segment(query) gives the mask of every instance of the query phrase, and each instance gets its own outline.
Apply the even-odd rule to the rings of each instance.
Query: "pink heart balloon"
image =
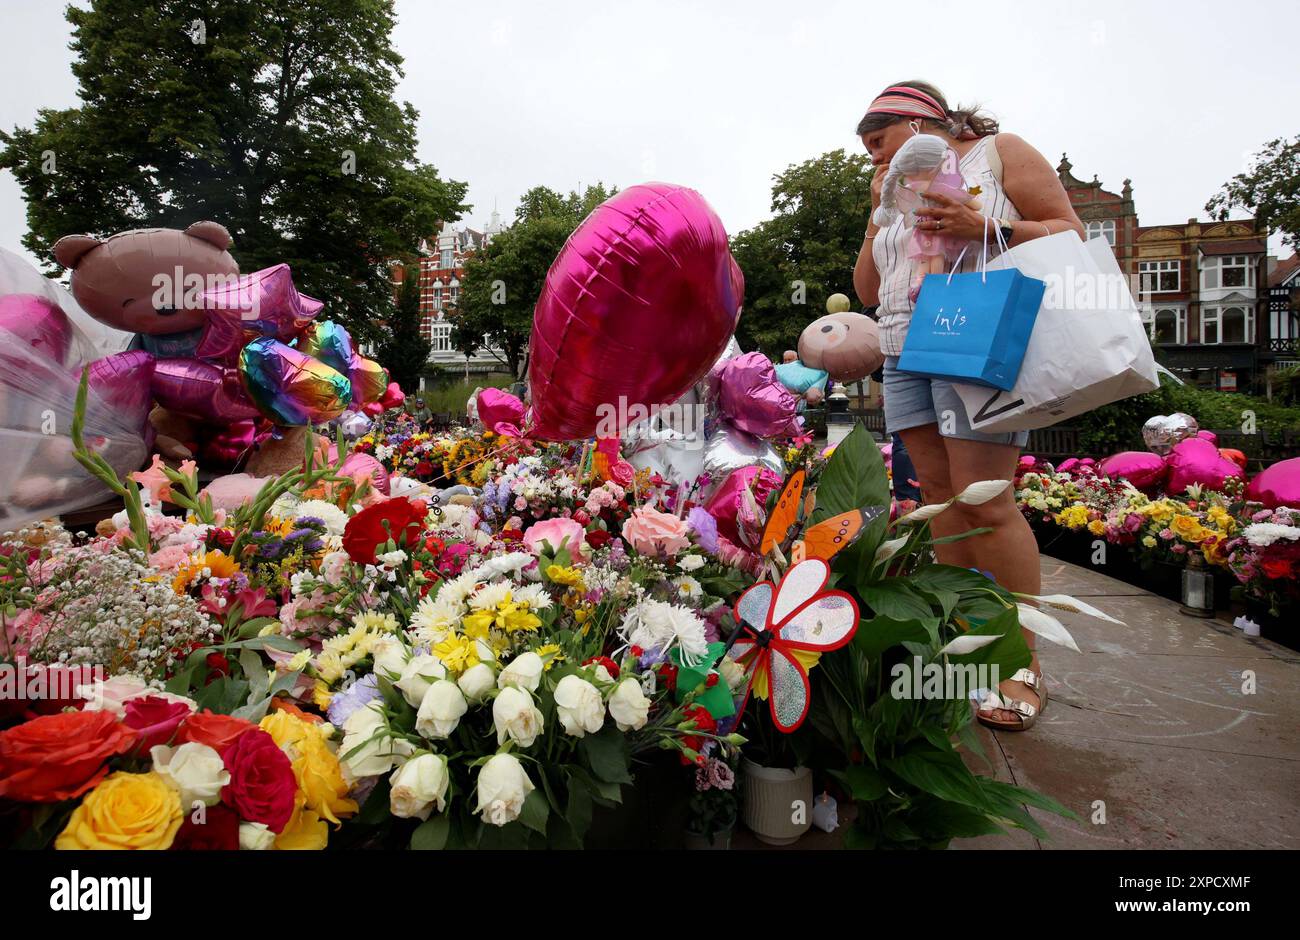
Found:
[[[1136,487],[1145,490],[1157,487],[1166,476],[1168,469],[1164,458],[1148,451],[1142,452],[1130,451],[1116,454],[1103,460],[1100,466],[1101,472],[1112,479],[1126,479]]]
[[[743,298],[743,275],[729,252],[726,231],[706,201],[692,189],[660,182],[631,186],[597,207],[569,238],[551,266],[537,304],[530,341],[531,437],[549,441],[590,437],[606,415],[625,425],[628,410],[653,409],[674,402],[697,382],[722,353],[735,328]]]
[[[481,389],[477,397],[477,409],[478,417],[484,428],[502,434],[498,426],[505,425],[517,426],[522,424],[524,415],[524,406],[516,396],[493,387]]]
[[[386,496],[390,493],[390,477],[386,468],[371,455],[355,452],[345,458],[340,468],[340,474],[358,480],[365,476],[369,476],[374,489]]]
[[[798,399],[778,379],[773,364],[763,353],[755,351],[726,360],[713,368],[718,380],[720,412],[725,419],[747,433],[763,438],[797,434],[801,430],[796,422]]]
[[[1183,494],[1190,485],[1199,484],[1204,488],[1212,490],[1222,490],[1225,480],[1231,477],[1244,478],[1244,473],[1238,465],[1220,455],[1217,447],[1209,441],[1199,437],[1190,437],[1177,443],[1166,459],[1169,470],[1167,492],[1173,495]]]
[[[1264,469],[1251,480],[1246,489],[1246,495],[1249,500],[1262,503],[1269,508],[1284,506],[1300,509],[1300,457],[1277,462]]]

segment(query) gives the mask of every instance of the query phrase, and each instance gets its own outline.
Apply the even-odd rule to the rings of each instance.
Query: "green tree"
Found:
[[[391,286],[385,260],[405,253],[441,220],[460,218],[466,184],[442,179],[434,167],[416,160],[416,111],[393,97],[403,61],[390,44],[395,21],[392,0],[94,0],[88,8],[67,7],[81,106],[40,112],[34,126],[0,134],[0,166],[11,169],[25,192],[29,230],[23,242],[36,256],[50,258],[52,243],[65,233],[106,234],[137,227],[181,227],[204,218],[223,223],[236,239],[233,252],[245,272],[287,261],[302,291],[326,301],[326,316],[345,322],[359,342],[378,339],[376,323],[391,312]]]
[[[486,338],[502,352],[494,353],[516,378],[522,378],[527,369],[527,344],[531,333],[534,308],[551,265],[571,233],[589,212],[616,192],[599,183],[564,197],[546,187],[537,186],[525,193],[516,212],[516,222],[468,260],[462,280],[460,305],[450,317],[454,325],[451,342],[462,352],[469,356]]]
[[[825,299],[835,292],[853,295],[852,274],[870,209],[870,184],[872,172],[867,155],[849,155],[842,148],[790,167],[774,177],[771,207],[773,217],[733,238],[731,247],[746,277],[745,310],[739,325],[742,344],[756,346],[773,358],[795,345],[800,333],[807,324],[825,313]]]
[[[1300,248],[1300,135],[1292,139],[1278,138],[1268,142],[1255,156],[1249,169],[1233,177],[1206,205],[1206,211],[1221,221],[1226,220],[1232,208],[1241,208],[1252,213],[1268,231],[1281,231],[1285,243],[1294,249]]]
[[[406,265],[402,284],[393,311],[381,328],[381,337],[377,345],[378,359],[388,370],[391,378],[406,392],[413,393],[419,386],[420,376],[426,365],[432,344],[422,333],[421,326],[419,264]]]

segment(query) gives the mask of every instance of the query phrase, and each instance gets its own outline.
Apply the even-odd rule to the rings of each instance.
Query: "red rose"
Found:
[[[205,658],[205,665],[208,670],[208,675],[204,685],[209,684],[218,678],[230,674],[230,663],[228,657],[222,653],[215,651],[208,654]]]
[[[75,711],[43,716],[0,733],[0,797],[27,802],[58,802],[80,796],[100,781],[108,772],[105,762],[113,756],[127,752],[136,741],[136,732],[117,721],[113,713],[105,711]]]
[[[188,812],[171,846],[171,850],[183,850],[198,851],[207,850],[234,851],[239,849],[239,816],[233,809],[219,803],[204,809],[204,823],[196,824]]]
[[[289,822],[294,809],[297,786],[291,762],[269,734],[259,729],[252,729],[241,735],[220,754],[231,779],[222,794],[223,801],[235,809],[244,821],[262,823],[278,835]]]
[[[172,701],[160,696],[148,695],[128,700],[124,705],[125,715],[123,723],[138,733],[134,753],[147,753],[154,745],[165,745],[171,741],[181,724],[190,714],[190,707],[185,703]]]
[[[182,725],[177,740],[178,744],[189,742],[204,744],[220,752],[231,745],[238,737],[257,726],[243,719],[227,715],[214,714],[208,710],[201,713],[192,714]]]
[[[1274,579],[1279,579],[1290,578],[1292,574],[1292,566],[1290,561],[1284,558],[1282,559],[1268,559],[1263,561],[1261,567],[1263,572],[1267,578]]]
[[[586,533],[585,538],[587,542],[594,549],[598,549],[608,543],[612,537],[609,531],[601,529],[597,529]]]
[[[391,538],[398,544],[414,545],[419,537],[427,510],[423,503],[411,501],[404,497],[396,497],[372,506],[352,516],[346,524],[343,539],[343,546],[350,558],[359,563],[376,564],[376,548],[384,544]]]
[[[710,734],[716,733],[717,723],[707,709],[699,705],[690,705],[685,708],[683,713],[686,719],[694,722],[694,730]],[[698,752],[707,739],[699,735],[688,734],[683,736],[683,744],[688,748]],[[683,754],[683,763],[689,762]]]

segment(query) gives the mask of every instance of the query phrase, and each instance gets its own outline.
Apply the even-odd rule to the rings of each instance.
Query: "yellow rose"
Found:
[[[299,804],[290,820],[275,841],[275,849],[280,850],[306,850],[317,851],[326,849],[328,841],[328,825],[314,812]]]
[[[170,847],[183,821],[179,795],[161,776],[153,772],[137,774],[118,771],[109,775],[85,796],[56,840],[55,847],[60,850],[95,850],[128,849],[164,850]]]
[[[1175,517],[1169,527],[1179,536],[1185,538],[1193,537],[1193,534],[1202,527],[1196,517],[1190,515],[1180,514]]]
[[[316,817],[338,824],[341,818],[354,814],[359,807],[355,801],[345,798],[349,787],[343,778],[337,757],[330,747],[325,736],[328,726],[313,724],[285,711],[277,711],[266,716],[259,725],[290,758],[300,792],[307,808]]]

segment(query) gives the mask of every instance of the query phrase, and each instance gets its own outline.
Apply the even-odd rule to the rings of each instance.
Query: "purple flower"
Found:
[[[711,554],[716,554],[718,550],[718,532],[716,519],[702,507],[696,506],[691,509],[687,517],[687,521],[690,527],[696,534],[697,540],[701,547]]]
[[[369,702],[381,697],[377,678],[373,673],[369,673],[349,687],[333,695],[326,715],[334,727],[341,728],[350,716]]]

